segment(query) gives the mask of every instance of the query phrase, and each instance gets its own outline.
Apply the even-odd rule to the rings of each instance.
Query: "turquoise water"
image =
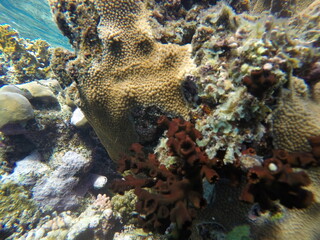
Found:
[[[52,17],[49,6],[46,0],[0,0],[0,24],[9,24],[19,32],[21,37],[33,39],[41,38],[47,41],[54,46],[61,46],[66,48],[71,49],[67,38],[63,36],[57,27]]]

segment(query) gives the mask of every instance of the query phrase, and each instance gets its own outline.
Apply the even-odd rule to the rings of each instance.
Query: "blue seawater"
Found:
[[[20,36],[25,38],[34,39],[40,38],[45,40],[53,46],[56,47],[60,46],[72,50],[67,38],[63,36],[57,27],[53,19],[47,0],[0,0],[0,24],[8,24],[19,32]]]

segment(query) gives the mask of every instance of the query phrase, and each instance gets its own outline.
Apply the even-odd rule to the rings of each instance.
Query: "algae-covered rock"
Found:
[[[27,187],[34,186],[39,179],[47,174],[50,170],[49,166],[42,162],[40,161],[42,160],[40,154],[36,151],[35,151],[23,159],[19,161],[16,162],[16,166],[14,169],[13,173],[9,175],[4,177],[5,181],[10,180],[14,182],[19,185],[25,186]]]
[[[125,192],[123,196],[118,194],[114,196],[111,200],[111,201],[115,215],[117,215],[121,218],[124,223],[132,222],[134,220],[133,215],[134,210],[135,212],[135,205],[137,201],[137,196],[135,195],[133,190],[132,190]]]
[[[31,199],[30,194],[26,191],[24,187],[18,185],[10,182],[6,183],[1,182],[0,187],[0,225],[1,223],[0,233],[1,239],[4,239],[12,234],[20,234],[24,232],[28,229],[33,228],[39,219],[40,213],[35,205]]]
[[[27,122],[29,120],[34,118],[34,112],[32,107],[30,103],[26,97],[17,93],[9,92],[0,92],[0,130],[4,127],[9,124],[23,124]]]
[[[27,82],[31,80],[38,79],[43,79],[47,77],[51,76],[52,72],[49,66],[50,61],[49,60],[51,56],[51,51],[48,43],[40,39],[32,41],[26,39],[20,38],[18,32],[13,29],[8,25],[0,25],[0,54],[1,58],[0,63],[1,66],[3,61],[3,68],[7,70],[5,76],[1,77],[1,80],[6,83],[14,83],[12,84]]]

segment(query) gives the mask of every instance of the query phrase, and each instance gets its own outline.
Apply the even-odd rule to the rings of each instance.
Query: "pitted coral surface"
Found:
[[[162,44],[155,41],[151,35],[147,21],[148,14],[141,1],[91,1],[91,3],[79,1],[75,9],[70,6],[74,6],[74,1],[51,1],[58,22],[72,41],[76,41],[73,46],[80,46],[78,57],[73,63],[71,71],[76,77],[82,103],[81,107],[85,114],[112,158],[116,159],[121,152],[126,152],[131,144],[140,140],[130,114],[138,107],[153,107],[160,110],[164,113],[187,118],[189,110],[184,98],[181,87],[185,72],[191,65],[191,59],[189,55],[189,46],[180,46],[172,44]],[[96,31],[96,37],[87,36],[95,39],[100,38],[102,52],[90,55],[88,51],[88,41],[80,37],[74,37],[76,33],[72,26],[68,24],[68,14],[73,13],[79,18],[83,17],[80,10],[86,7],[100,16],[100,21]],[[77,28],[86,28],[85,24],[81,25]],[[89,32],[92,28],[86,30],[81,32]],[[62,21],[66,22],[67,26],[63,25]]]

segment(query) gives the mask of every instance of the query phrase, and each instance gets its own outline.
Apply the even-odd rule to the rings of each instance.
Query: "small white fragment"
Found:
[[[272,70],[273,66],[271,63],[267,63],[263,65],[263,70],[270,71]]]
[[[270,171],[274,172],[278,170],[278,166],[277,168],[276,164],[272,163],[270,163],[268,167]]]
[[[95,180],[93,184],[93,187],[96,189],[100,189],[104,187],[106,185],[107,181],[107,177],[103,176],[98,176]]]
[[[44,238],[45,234],[46,234],[45,229],[41,228],[39,229],[35,232],[35,236],[34,236],[33,240],[40,240]]]
[[[71,119],[71,124],[77,127],[82,127],[86,125],[88,121],[87,120],[85,116],[81,110],[82,109],[78,108],[73,112]]]
[[[236,48],[240,45],[237,44],[239,43],[233,42],[229,44],[228,47],[232,48]]]

